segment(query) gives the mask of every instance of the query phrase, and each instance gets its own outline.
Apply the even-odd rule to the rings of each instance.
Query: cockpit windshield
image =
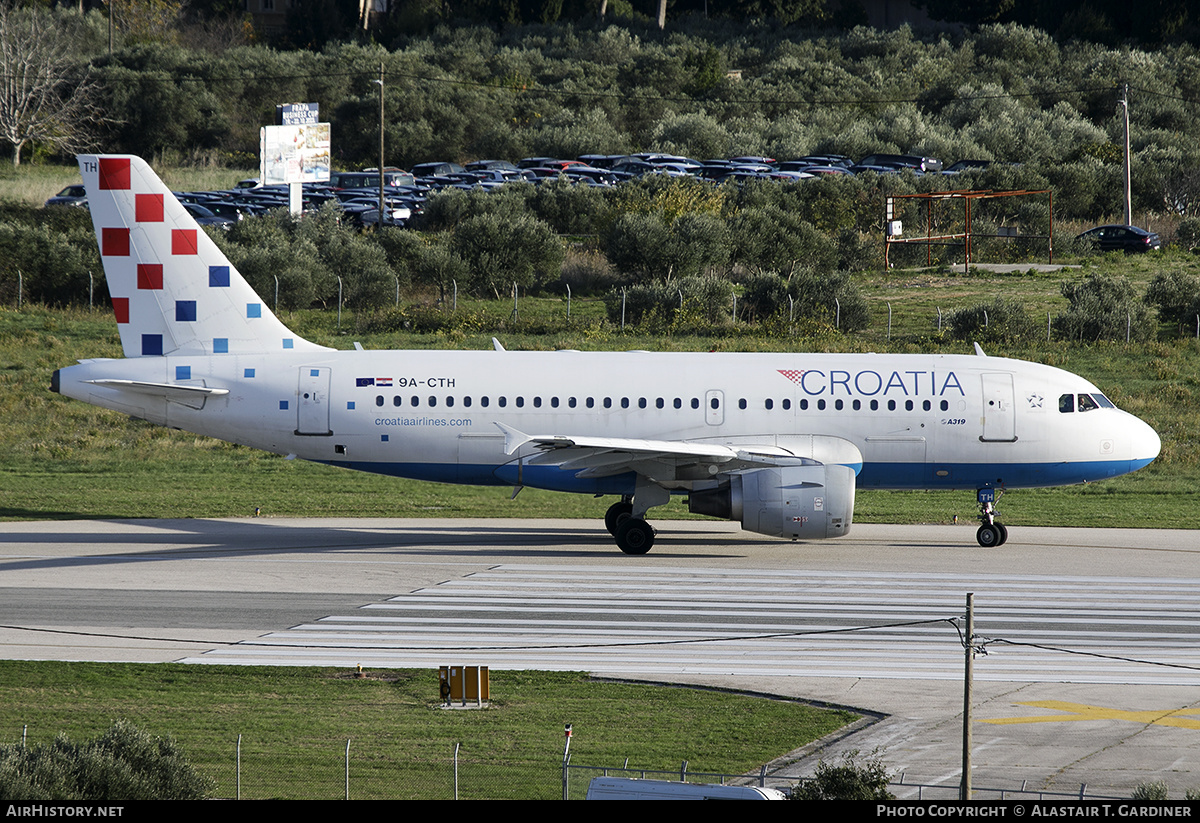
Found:
[[[1059,413],[1087,412],[1101,408],[1117,408],[1104,394],[1097,393],[1064,394],[1059,397]]]

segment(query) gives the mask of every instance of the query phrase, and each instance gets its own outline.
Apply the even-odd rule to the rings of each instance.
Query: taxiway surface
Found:
[[[960,637],[966,592],[975,593],[977,639],[988,652],[975,659],[974,785],[981,788],[1028,788],[1125,796],[1139,783],[1166,779],[1176,796],[1200,782],[1200,533],[1175,531],[1012,528],[1008,544],[988,551],[975,546],[973,526],[856,526],[845,539],[809,544],[764,540],[725,523],[664,522],[650,555],[623,557],[604,531],[591,522],[530,520],[318,520],[266,519],[12,523],[0,525],[0,656],[5,658],[388,667],[478,663],[496,668],[581,669],[607,676],[713,685],[805,698],[877,712],[880,719],[812,754],[830,758],[842,750],[883,748],[887,764],[915,783],[957,786],[961,748],[963,652]]]

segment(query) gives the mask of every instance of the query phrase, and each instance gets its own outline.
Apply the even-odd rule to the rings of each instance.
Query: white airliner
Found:
[[[1149,425],[1114,406],[1095,386],[1070,372],[1023,361],[976,355],[584,352],[434,351],[341,351],[318,346],[295,335],[273,314],[143,160],[133,156],[81,156],[79,160],[126,358],[87,360],[54,373],[53,391],[163,425],[329,465],[438,482],[539,488],[618,497],[604,519],[622,552],[648,552],[656,534],[645,518],[648,510],[684,493],[691,511],[733,520],[757,534],[804,540],[838,537],[850,530],[856,488],[974,490],[980,507],[979,545],[1003,544],[1008,530],[996,521],[995,496],[1006,489],[1076,484],[1113,477],[1144,467],[1160,453],[1160,439]]]

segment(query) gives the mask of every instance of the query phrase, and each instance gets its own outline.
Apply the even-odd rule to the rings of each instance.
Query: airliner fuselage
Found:
[[[363,471],[448,483],[493,484],[619,496],[604,521],[624,552],[638,555],[650,549],[654,533],[644,515],[676,494],[687,494],[691,511],[732,519],[760,534],[797,539],[835,538],[850,531],[856,488],[976,490],[981,508],[980,545],[1004,543],[1008,531],[994,519],[994,495],[1003,489],[1089,482],[1137,470],[1158,456],[1159,438],[1147,424],[1115,407],[1094,385],[1071,373],[1035,363],[977,355],[585,352],[434,351],[335,351],[299,338],[276,317],[143,161],[129,156],[81,156],[80,164],[126,358],[85,361],[54,373],[54,391],[157,423],[265,450]]]

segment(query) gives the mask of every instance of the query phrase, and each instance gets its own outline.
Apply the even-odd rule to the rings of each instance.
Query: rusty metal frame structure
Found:
[[[893,244],[925,243],[927,250],[927,265],[932,265],[932,245],[957,245],[957,241],[962,241],[965,255],[964,269],[969,269],[971,258],[971,245],[973,237],[1014,238],[1017,235],[981,234],[972,233],[972,219],[971,206],[974,201],[1007,197],[1045,194],[1049,196],[1049,208],[1050,220],[1049,233],[1045,235],[1023,235],[1024,238],[1047,239],[1048,262],[1053,264],[1053,196],[1051,190],[1024,190],[1002,191],[980,190],[957,190],[953,191],[885,196],[884,271],[890,269],[889,252]],[[917,199],[925,202],[926,212],[925,237],[900,238],[891,236],[886,229],[894,217],[894,200]],[[952,201],[963,200],[965,216],[964,231],[934,235],[932,231],[934,205],[940,201]]]

